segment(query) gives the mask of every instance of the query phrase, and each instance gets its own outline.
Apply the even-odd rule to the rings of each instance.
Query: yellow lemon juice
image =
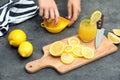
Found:
[[[78,31],[78,35],[83,42],[89,42],[93,40],[94,40],[95,36],[96,38],[97,31],[97,27],[96,23],[90,23],[90,20],[88,19],[83,19],[80,23],[80,25]]]

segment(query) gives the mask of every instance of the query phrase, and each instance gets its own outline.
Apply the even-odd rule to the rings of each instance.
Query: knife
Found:
[[[97,49],[100,45],[104,34],[105,29],[103,27],[103,20],[104,16],[103,14],[101,18],[97,23],[97,33],[95,42],[95,46]]]

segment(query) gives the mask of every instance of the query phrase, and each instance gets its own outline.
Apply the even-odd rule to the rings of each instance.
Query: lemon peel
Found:
[[[15,29],[11,31],[8,35],[8,41],[11,46],[17,47],[24,41],[26,41],[27,37],[26,33],[22,30],[20,29]]]
[[[18,48],[18,52],[21,57],[25,58],[30,57],[33,53],[33,47],[32,43],[28,41],[25,41],[21,43]]]

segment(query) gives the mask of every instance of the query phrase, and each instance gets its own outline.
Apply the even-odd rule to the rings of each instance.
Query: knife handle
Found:
[[[104,16],[103,14],[101,18],[97,23],[97,29],[101,29],[103,25],[104,17]]]

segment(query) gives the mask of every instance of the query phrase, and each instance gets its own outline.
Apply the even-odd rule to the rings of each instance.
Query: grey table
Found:
[[[104,18],[104,25],[103,23],[105,30],[105,36],[107,36],[107,33],[112,31],[113,28],[119,28],[120,30],[120,0],[82,0],[82,4],[81,5],[82,7],[82,11],[77,21],[71,27],[66,29],[60,33],[56,34],[51,34],[47,32],[44,28],[41,28],[40,23],[42,20],[39,16],[39,15],[20,24],[13,26],[11,26],[8,32],[8,33],[14,29],[18,28],[23,29],[26,33],[29,41],[33,43],[34,49],[33,55],[29,58],[25,59],[22,58],[18,55],[17,48],[14,48],[9,45],[7,39],[8,34],[7,34],[3,37],[0,38],[0,80],[120,80],[120,45],[115,45],[118,47],[118,51],[117,51],[110,55],[104,57],[91,63],[71,71],[65,74],[59,74],[58,72],[51,68],[42,69],[36,73],[32,74],[27,73],[24,68],[25,64],[33,60],[38,59],[43,56],[42,50],[41,48],[45,45],[49,44],[57,40],[58,40],[77,34],[78,27],[81,19],[84,17],[89,17],[92,12],[97,9],[102,11],[105,17]],[[67,0],[56,0],[57,5],[58,3],[58,7],[60,14],[60,15],[65,17],[67,14],[67,7],[66,9]],[[1,0],[0,2],[1,6],[7,0]],[[33,0],[36,1],[37,3],[37,0]],[[18,0],[13,0],[16,1]]]

